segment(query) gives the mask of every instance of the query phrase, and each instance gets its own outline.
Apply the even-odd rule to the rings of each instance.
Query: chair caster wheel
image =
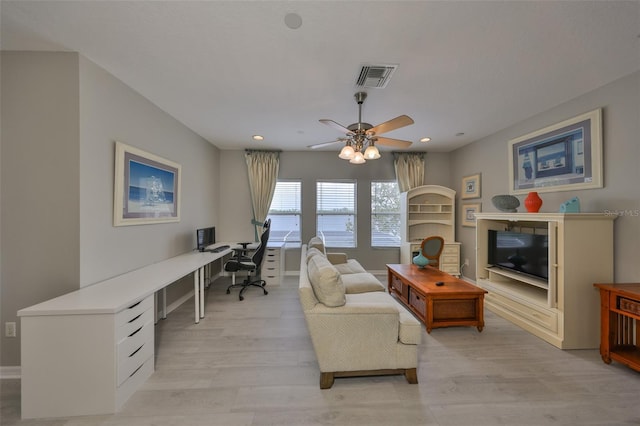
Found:
[[[264,290],[264,295],[267,295],[268,293],[268,291]]]
[[[240,296],[239,295],[239,300],[242,301],[244,300],[244,297]]]
[[[228,294],[230,294],[230,290],[228,288],[226,292]]]

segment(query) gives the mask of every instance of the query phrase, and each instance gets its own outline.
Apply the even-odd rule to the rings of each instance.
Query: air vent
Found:
[[[376,65],[366,64],[362,66],[356,82],[356,87],[377,88],[384,88],[388,83],[395,70],[397,69],[398,65],[392,64]]]

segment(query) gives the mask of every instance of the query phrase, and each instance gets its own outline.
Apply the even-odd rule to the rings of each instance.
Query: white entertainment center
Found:
[[[615,216],[591,213],[566,214],[560,213],[477,213],[476,218],[476,284],[489,292],[485,297],[485,305],[488,309],[557,347],[563,349],[575,349],[598,348],[600,341],[600,315],[599,294],[592,284],[598,282],[613,282],[613,225]],[[533,277],[505,269],[501,269],[489,264],[489,230],[505,231],[514,230],[523,233],[548,235],[548,279]]]

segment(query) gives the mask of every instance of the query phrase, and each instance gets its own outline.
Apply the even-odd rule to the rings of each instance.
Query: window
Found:
[[[373,181],[371,184],[371,243],[372,247],[400,247],[400,225],[401,221],[400,210],[400,195],[397,182],[393,181]]]
[[[318,235],[323,235],[326,247],[356,247],[356,184],[352,181],[318,181],[316,191],[316,214],[317,218],[316,227]]]
[[[277,181],[275,191],[268,215],[271,220],[271,227],[269,240],[273,242],[301,242],[301,181]]]

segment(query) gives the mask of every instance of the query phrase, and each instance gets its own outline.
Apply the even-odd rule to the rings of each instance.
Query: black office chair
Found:
[[[264,287],[267,283],[261,277],[261,266],[266,249],[270,231],[270,226],[271,220],[267,219],[264,224],[260,243],[249,261],[239,253],[237,257],[233,257],[226,262],[224,266],[225,271],[232,272],[247,271],[248,275],[243,282],[230,285],[227,289],[227,294],[230,294],[231,288],[240,287],[239,300],[244,300],[244,293],[248,287],[254,286],[262,289],[265,296],[269,293]]]

